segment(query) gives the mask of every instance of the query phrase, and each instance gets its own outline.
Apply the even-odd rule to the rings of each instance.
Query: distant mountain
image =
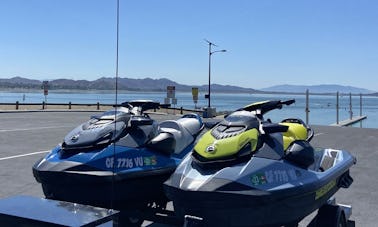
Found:
[[[334,93],[338,91],[341,93],[354,93],[371,94],[375,92],[366,89],[348,86],[334,85],[315,85],[311,86],[293,85],[280,85],[258,90],[253,89],[227,85],[211,84],[211,92],[240,93],[305,93],[307,89],[312,93]],[[118,90],[135,91],[166,91],[167,86],[175,86],[176,91],[185,91],[190,92],[193,87],[198,87],[200,91],[207,91],[209,85],[184,85],[165,78],[158,79],[146,78],[142,79],[118,78]],[[49,90],[79,90],[83,91],[98,90],[115,90],[115,78],[103,77],[93,81],[83,80],[59,79],[49,81]],[[9,79],[0,79],[0,89],[6,90],[29,89],[42,89],[42,81],[23,78],[21,77],[14,77]]]
[[[198,87],[200,91],[207,91],[209,85],[183,85],[165,78],[159,79],[143,78],[145,79],[118,78],[118,90],[139,91],[166,91],[167,86],[175,86],[176,91],[191,91],[192,87]],[[115,90],[115,78],[103,77],[93,81],[81,80],[59,79],[49,81],[49,90],[83,90],[81,91],[90,90]],[[8,79],[0,79],[0,89],[41,89],[42,85],[42,81],[36,80],[32,80],[20,77],[15,77]],[[259,93],[259,91],[249,88],[245,88],[236,86],[212,84],[211,88],[213,92],[248,93]]]
[[[235,93],[262,93],[261,91],[250,88],[245,88],[236,86],[226,85],[215,84],[211,84],[211,90],[212,92],[216,92]],[[207,91],[208,89],[208,85],[202,85],[197,87],[200,89],[198,90],[203,91]],[[191,89],[194,86],[190,86],[190,91]]]
[[[20,77],[14,77],[10,79],[0,79],[0,88],[15,89],[15,88],[24,89],[28,89],[41,88],[42,82],[38,80],[33,80],[27,79]]]
[[[337,91],[341,93],[357,93],[368,94],[373,93],[375,92],[367,89],[349,86],[344,86],[331,84],[315,85],[308,86],[304,85],[289,85],[285,84],[287,85],[279,85],[266,88],[260,90],[267,92],[277,92],[298,93],[305,93],[307,89],[312,93],[336,93]]]

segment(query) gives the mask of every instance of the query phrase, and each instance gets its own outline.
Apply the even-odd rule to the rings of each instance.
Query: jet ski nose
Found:
[[[74,143],[78,141],[79,139],[80,133],[78,133],[74,135],[70,138],[70,140],[73,144]]]
[[[216,145],[214,144],[209,145],[206,149],[205,152],[210,153],[215,153],[216,151]]]

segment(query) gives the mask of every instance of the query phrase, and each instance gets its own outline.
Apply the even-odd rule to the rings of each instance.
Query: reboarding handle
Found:
[[[284,101],[278,100],[271,100],[254,103],[251,104],[244,107],[240,109],[238,109],[238,111],[243,110],[252,112],[251,111],[261,110],[261,115],[263,115],[268,112],[275,109],[280,109],[284,106],[282,105],[290,105],[294,103],[295,103],[295,99],[291,99],[289,100]]]

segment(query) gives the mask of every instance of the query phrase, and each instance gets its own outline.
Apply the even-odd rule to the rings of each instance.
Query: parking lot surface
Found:
[[[0,195],[0,199],[17,195],[29,195],[39,197],[43,197],[43,193],[40,185],[35,180],[32,173],[32,167],[34,163],[63,140],[64,136],[71,130],[83,122],[89,119],[90,115],[96,115],[96,112],[82,112],[65,111],[61,112],[36,112],[0,113],[0,178],[1,184]],[[378,129],[344,128],[329,126],[313,126],[315,132],[315,136],[312,142],[314,146],[347,150],[357,157],[357,164],[351,170],[351,175],[355,181],[349,189],[341,189],[336,195],[336,202],[353,205],[353,211],[351,219],[356,220],[356,226],[377,226],[378,206],[378,179],[377,175],[378,171]],[[178,115],[156,114],[151,114],[151,117],[160,120],[178,118]],[[165,226],[163,225],[146,222],[150,226]],[[306,219],[299,224],[304,227],[308,221]]]

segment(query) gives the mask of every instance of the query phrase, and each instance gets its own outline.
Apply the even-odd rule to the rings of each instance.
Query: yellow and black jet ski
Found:
[[[295,224],[314,211],[326,204],[339,188],[348,188],[353,181],[349,174],[349,168],[356,163],[356,158],[346,151],[311,147],[310,142],[314,134],[313,130],[300,119],[286,119],[279,123],[273,123],[269,120],[264,120],[263,115],[269,111],[293,104],[295,100],[282,101],[281,100],[253,103],[232,113],[227,116],[213,128],[204,134],[195,146],[192,153],[185,158],[164,185],[167,196],[173,201],[175,213],[180,217],[187,215],[199,217],[205,226],[278,226]]]

